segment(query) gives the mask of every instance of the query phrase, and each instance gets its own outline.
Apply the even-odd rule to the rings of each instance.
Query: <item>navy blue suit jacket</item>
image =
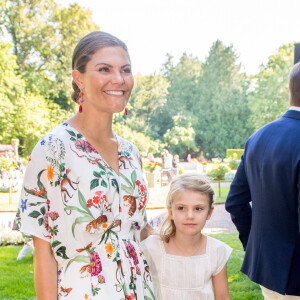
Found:
[[[241,270],[253,281],[267,288],[282,294],[295,295],[300,296],[300,173],[300,111],[288,110],[281,118],[262,127],[247,140],[244,153],[226,200],[225,206],[238,230],[240,239],[245,249],[245,255]]]

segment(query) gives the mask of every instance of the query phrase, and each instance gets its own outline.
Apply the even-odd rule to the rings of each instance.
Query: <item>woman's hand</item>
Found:
[[[140,236],[140,240],[141,242],[147,238],[149,236],[153,234],[154,230],[152,226],[148,223],[147,224],[141,231]]]
[[[34,247],[34,254],[33,258],[34,264],[34,278],[36,294],[38,300],[57,300],[57,263],[54,257],[50,243],[36,237],[33,237]]]

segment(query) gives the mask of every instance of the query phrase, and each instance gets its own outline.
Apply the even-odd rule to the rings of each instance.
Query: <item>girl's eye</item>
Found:
[[[204,209],[200,207],[196,207],[196,210],[199,211],[203,210]]]
[[[101,67],[99,70],[99,72],[109,72],[109,68],[107,67]]]
[[[183,210],[185,208],[181,206],[180,207],[179,205],[178,210]]]
[[[125,68],[121,71],[125,73],[131,74],[131,68],[127,67],[129,68]]]

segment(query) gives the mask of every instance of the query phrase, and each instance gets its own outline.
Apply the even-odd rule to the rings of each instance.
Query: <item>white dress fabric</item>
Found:
[[[15,221],[15,228],[21,231],[29,237],[36,236],[50,243],[58,266],[58,299],[96,299],[111,300],[155,299],[148,265],[139,246],[140,231],[146,225],[146,205],[148,198],[148,193],[142,175],[140,155],[136,147],[118,136],[119,175],[104,161],[100,155],[84,137],[84,136],[65,122],[42,138],[33,151],[27,167],[22,190],[20,202]]]
[[[206,254],[195,256],[180,256],[167,254],[165,250],[164,244],[159,235],[152,235],[141,243],[142,248],[150,267],[156,298],[158,300],[181,300],[185,299],[192,300],[215,300],[212,283],[212,276],[217,275],[223,268],[227,262],[232,250],[229,246],[222,242],[211,237],[207,236]]]

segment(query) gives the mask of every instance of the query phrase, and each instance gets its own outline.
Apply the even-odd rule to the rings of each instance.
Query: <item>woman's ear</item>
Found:
[[[72,72],[72,76],[74,81],[81,91],[82,90],[83,90],[84,87],[83,84],[82,74],[77,70],[73,70]]]
[[[207,217],[206,220],[209,220],[210,219],[214,209],[214,207],[213,205],[210,209]]]

